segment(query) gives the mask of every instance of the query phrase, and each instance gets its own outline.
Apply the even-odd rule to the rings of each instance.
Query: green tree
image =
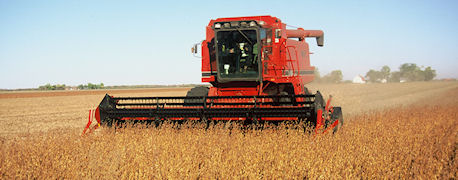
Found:
[[[40,91],[41,90],[65,90],[66,86],[65,84],[60,84],[52,85],[49,83],[46,84],[41,86],[39,86]]]
[[[425,67],[424,74],[425,78],[424,79],[425,81],[429,81],[435,78],[433,77],[436,77],[436,70],[433,70],[429,65],[426,69]]]
[[[368,79],[366,80],[373,83],[378,82],[380,81],[382,77],[382,73],[379,71],[375,71],[377,70],[370,69],[366,74],[365,78]]]
[[[391,82],[400,82],[401,78],[401,73],[399,71],[396,71],[392,72],[388,81]]]
[[[430,67],[429,66],[423,70],[420,67],[413,63],[405,63],[400,66],[400,77],[405,79],[409,81],[429,81],[433,79],[436,75],[436,71],[434,70]]]
[[[332,82],[336,83],[340,83],[341,82],[343,78],[343,74],[341,70],[335,70],[331,72],[331,78]]]
[[[39,87],[40,90],[50,90],[52,86],[48,83],[47,84],[40,86]]]
[[[404,78],[409,81],[417,81],[424,80],[420,67],[419,67],[414,63],[405,63],[401,65],[399,69],[400,69],[400,72],[401,78]]]
[[[386,65],[382,67],[380,71],[378,71],[371,69],[367,72],[365,77],[368,81],[373,83],[378,82],[385,82],[389,80],[390,74],[390,68]]]
[[[390,76],[390,70],[391,72],[390,68],[386,65],[382,67],[380,71],[381,75],[381,79],[384,79],[388,81]]]
[[[86,85],[78,85],[78,89],[100,89],[104,88],[104,84],[103,83],[97,84],[89,83]]]
[[[55,85],[55,90],[65,90],[66,85],[64,84],[59,84]]]
[[[343,77],[342,71],[340,70],[335,70],[330,73],[326,75],[322,78],[321,77],[321,82],[330,83],[340,83],[342,81]]]

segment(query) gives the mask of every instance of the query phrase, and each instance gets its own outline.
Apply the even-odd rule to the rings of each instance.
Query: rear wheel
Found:
[[[322,118],[325,118],[326,113],[324,111],[324,99],[319,91],[317,91],[315,95],[313,106],[314,110],[314,115],[312,117],[314,118],[312,124],[313,122],[316,126],[317,121],[318,111],[321,110],[322,112]]]
[[[187,92],[186,99],[184,99],[184,106],[203,106],[204,102],[204,97],[208,97],[209,87],[199,86],[193,88]],[[200,117],[201,119],[200,121],[206,124],[206,128],[208,128],[210,122],[204,117]],[[195,97],[199,97],[200,98],[195,98]]]
[[[283,97],[279,99],[279,103],[280,102],[282,106],[291,106],[292,99],[291,99],[288,97]],[[285,92],[281,92],[280,95],[281,96],[288,96],[289,94],[290,93],[283,91]]]
[[[331,116],[329,124],[331,125],[337,120],[339,121],[337,125],[333,128],[333,133],[337,132],[338,129],[342,126],[343,126],[343,121],[344,123],[341,107],[334,107]]]
[[[185,106],[195,106],[198,104],[203,104],[204,99],[203,97],[207,97],[208,95],[209,89],[208,87],[198,86],[199,87],[195,87],[188,91],[186,96],[187,98],[185,99],[184,100]],[[193,97],[201,97],[203,98],[192,98]],[[190,98],[188,98],[189,96]]]
[[[316,94],[312,94],[308,89],[304,87],[304,91],[306,94],[307,95],[314,95],[311,97],[306,97],[305,101],[306,100],[307,102],[311,102],[313,103],[309,105],[312,110],[308,116],[304,118],[299,118],[299,122],[301,123],[302,122],[304,126],[304,129],[308,129],[311,130],[316,128],[317,124],[318,111],[321,110],[322,112],[322,116],[326,115],[325,114],[324,109],[324,100],[320,92],[318,91],[317,90]]]

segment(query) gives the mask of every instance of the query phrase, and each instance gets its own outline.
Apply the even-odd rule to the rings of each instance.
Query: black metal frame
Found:
[[[299,119],[307,119],[312,118],[315,114],[315,95],[285,95],[263,96],[219,96],[185,97],[112,97],[107,94],[99,106],[100,117],[103,125],[106,121],[119,120],[125,118],[134,120],[137,118],[143,118],[147,120],[166,120],[170,118],[194,118],[210,120],[213,118],[243,118],[247,120],[255,119],[257,121],[265,117],[272,117],[285,118],[296,117]]]

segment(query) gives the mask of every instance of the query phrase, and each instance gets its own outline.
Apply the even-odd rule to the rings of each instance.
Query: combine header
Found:
[[[323,46],[324,37],[322,30],[286,29],[286,25],[279,18],[268,16],[255,16],[251,17],[222,18],[211,20],[206,29],[206,39],[201,43],[194,45],[192,52],[197,55],[198,45],[201,45],[202,67],[202,82],[209,82],[211,87],[196,87],[190,90],[185,97],[114,97],[106,95],[95,111],[95,119],[102,125],[110,126],[117,122],[130,121],[146,121],[159,123],[165,120],[176,121],[195,120],[208,122],[213,121],[241,121],[245,123],[255,123],[291,121],[309,123],[318,130],[336,130],[343,122],[341,107],[330,107],[330,98],[326,103],[318,90],[315,94],[308,91],[305,85],[313,81],[315,67],[310,65],[309,53],[309,46],[305,38],[316,38],[317,46]]]

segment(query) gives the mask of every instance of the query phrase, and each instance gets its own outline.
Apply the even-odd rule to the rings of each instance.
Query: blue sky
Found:
[[[31,88],[48,83],[73,85],[102,82],[108,85],[167,84],[200,83],[200,59],[193,57],[189,50],[192,45],[204,39],[205,35],[205,27],[211,19],[222,17],[265,15],[276,16],[289,25],[311,29],[322,29],[325,33],[325,47],[317,47],[315,41],[311,40],[311,63],[319,68],[322,75],[336,69],[341,69],[346,80],[360,74],[364,75],[370,69],[379,69],[384,65],[390,66],[392,70],[397,70],[400,64],[407,62],[425,66],[431,66],[438,71],[438,78],[458,78],[458,1],[291,1],[287,2],[279,1],[183,1],[67,1],[18,1],[0,0],[0,89]]]

